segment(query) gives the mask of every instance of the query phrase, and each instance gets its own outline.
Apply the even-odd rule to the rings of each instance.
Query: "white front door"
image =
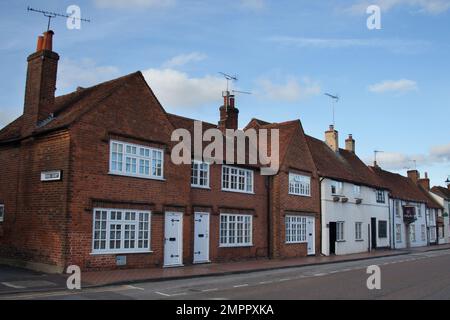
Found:
[[[195,213],[194,234],[194,263],[202,263],[209,262],[209,230],[210,224],[209,213]]]
[[[308,255],[315,255],[315,217],[307,217],[307,241],[308,251]]]
[[[171,212],[165,212],[165,225],[164,248],[164,266],[182,266],[182,245],[183,244],[182,237],[183,217],[183,213]]]

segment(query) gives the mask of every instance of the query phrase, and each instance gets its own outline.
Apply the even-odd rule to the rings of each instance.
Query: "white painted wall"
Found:
[[[430,191],[431,196],[442,206],[444,207],[444,209],[443,213],[447,215],[444,219],[444,237],[441,239],[439,239],[439,244],[441,244],[450,243],[450,222],[449,218],[450,212],[450,202],[443,198],[431,192]]]
[[[391,232],[392,242],[391,247],[395,249],[401,249],[407,247],[407,242],[409,236],[410,238],[410,247],[420,247],[428,245],[428,237],[426,211],[426,206],[424,203],[408,202],[403,201],[398,199],[390,199],[391,215],[391,226],[392,234]],[[406,225],[403,220],[403,213],[402,206],[405,205],[417,206],[416,212],[416,216],[417,220],[408,227],[410,228],[414,228],[416,237],[415,241],[411,238],[411,234],[407,234],[408,230]],[[401,234],[400,238],[397,237],[396,232],[396,226],[398,223],[401,227]],[[398,214],[396,202],[399,201],[400,203],[400,211]],[[422,226],[426,227],[425,228],[425,236],[423,239],[422,232]],[[420,208],[420,216],[419,213],[418,208]]]
[[[372,217],[377,219],[377,247],[390,247],[389,199],[387,191],[384,191],[386,201],[384,204],[376,202],[376,190],[365,186],[361,186],[361,195],[354,195],[354,185],[350,183],[343,183],[343,189],[339,195],[348,198],[348,202],[345,203],[332,201],[334,197],[331,192],[331,187],[333,180],[326,178],[321,182],[322,227],[322,253],[329,256],[329,222],[344,222],[344,241],[336,243],[336,255],[341,255],[365,252],[369,251],[370,226]],[[378,238],[378,220],[382,220],[387,222],[387,238]],[[362,222],[362,241],[355,240],[355,226],[356,222]],[[362,204],[356,204],[356,198],[362,198]]]

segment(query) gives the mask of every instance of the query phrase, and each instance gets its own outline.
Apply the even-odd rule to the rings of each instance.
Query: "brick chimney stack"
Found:
[[[412,180],[415,184],[419,184],[420,174],[418,170],[410,170],[408,171],[407,172],[408,178]]]
[[[50,30],[38,37],[36,52],[30,55],[27,60],[28,64],[26,83],[23,119],[22,135],[27,135],[33,132],[40,121],[47,119],[52,114],[55,98],[57,71],[59,55],[53,51],[53,38],[54,32]]]
[[[339,140],[338,131],[334,129],[334,125],[330,125],[329,128],[329,130],[325,132],[325,141],[328,146],[335,152],[338,152],[339,150]]]
[[[352,134],[349,134],[348,138],[345,140],[346,150],[351,152],[354,153],[355,153],[355,140],[353,138]]]
[[[418,181],[421,186],[426,190],[429,191],[430,189],[430,180],[428,176],[428,174],[429,173],[425,172],[425,178],[419,179]]]
[[[238,130],[238,118],[239,110],[235,106],[235,95],[230,95],[230,91],[224,91],[223,94],[224,101],[224,105],[220,107],[220,120],[218,124],[221,131],[225,133],[225,129],[229,129]]]

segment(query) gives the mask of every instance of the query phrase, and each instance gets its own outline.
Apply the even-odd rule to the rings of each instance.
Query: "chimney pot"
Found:
[[[409,179],[410,179],[416,184],[418,183],[420,178],[420,174],[418,170],[409,170],[407,173]]]
[[[43,50],[44,41],[44,37],[43,36],[39,36],[38,39],[37,43],[37,47],[36,52],[38,52],[42,50]]]
[[[52,51],[53,39],[54,32],[51,30],[48,31],[44,33],[43,48],[45,50]]]

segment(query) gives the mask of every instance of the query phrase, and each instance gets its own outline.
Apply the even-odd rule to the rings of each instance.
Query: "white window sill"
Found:
[[[90,255],[98,256],[105,255],[116,255],[135,254],[146,254],[155,252],[151,250],[148,250],[144,251],[107,251],[91,252]]]
[[[191,184],[191,188],[196,189],[210,190],[212,189],[208,186],[192,185]]]
[[[287,242],[286,240],[285,244],[287,245],[300,244],[307,244],[307,241],[297,242]]]
[[[219,248],[244,248],[253,247],[253,244],[248,244],[250,245],[219,245]]]
[[[242,191],[239,190],[225,189],[222,188],[221,191],[228,192],[239,193],[252,195],[256,194],[254,192]]]
[[[165,178],[153,177],[138,175],[127,174],[121,173],[112,172],[108,172],[108,175],[118,176],[125,177],[142,179],[151,180],[162,181],[166,181],[166,179]]]
[[[291,193],[290,192],[287,194],[294,196],[306,197],[310,198],[312,196],[310,195],[305,195],[301,194]]]

